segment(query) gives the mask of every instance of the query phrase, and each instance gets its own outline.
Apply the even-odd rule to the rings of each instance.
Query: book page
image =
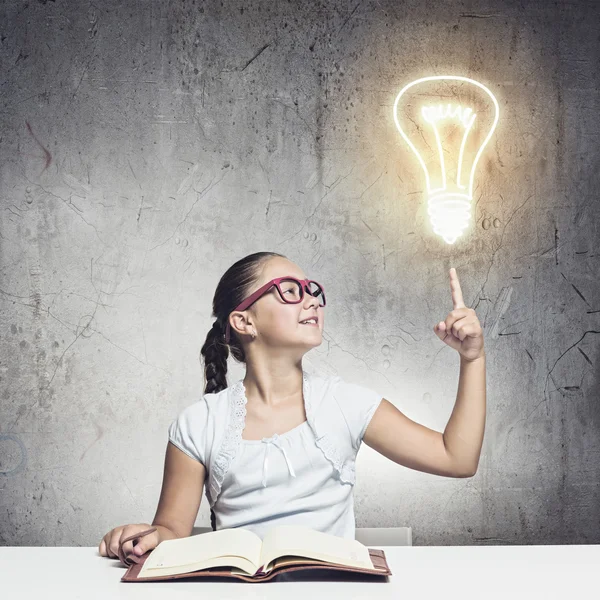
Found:
[[[158,575],[160,569],[179,568],[200,563],[206,563],[206,568],[212,565],[211,560],[223,557],[240,557],[254,567],[252,574],[260,567],[261,538],[250,530],[239,528],[229,528],[181,538],[163,540],[148,556],[143,566],[144,571],[152,570],[153,574]],[[239,561],[231,562],[232,566],[239,566]],[[214,566],[227,566],[222,564],[214,562]]]
[[[190,573],[204,569],[210,569],[216,567],[230,567],[232,572],[236,572],[248,575],[254,575],[257,570],[254,564],[244,558],[237,556],[224,556],[182,566],[151,568],[146,567],[146,561],[142,566],[138,575],[138,579],[157,576],[163,576]]]
[[[268,573],[273,570],[280,567],[286,567],[294,565],[323,564],[323,562],[330,562],[316,559],[308,558],[301,556],[286,555],[273,560],[269,563],[266,568],[263,568],[264,572]]]
[[[325,561],[295,556],[285,556],[272,560],[266,568],[263,568],[263,572],[266,574],[277,568],[290,566],[293,565],[321,564]],[[232,568],[232,572],[244,574],[244,570]]]
[[[274,559],[288,555],[310,558],[332,563],[375,570],[367,547],[357,541],[328,534],[303,526],[282,525],[272,529],[264,536],[259,564],[267,568]]]

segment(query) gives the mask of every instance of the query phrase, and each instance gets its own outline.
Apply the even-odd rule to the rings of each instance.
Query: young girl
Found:
[[[297,265],[278,253],[259,252],[238,261],[221,277],[213,301],[213,316],[217,317],[201,351],[204,357],[206,382],[203,398],[181,411],[169,428],[162,489],[153,525],[142,523],[119,526],[108,532],[99,543],[100,555],[118,558],[120,540],[154,527],[157,531],[123,543],[121,557],[141,556],[164,540],[191,535],[205,486],[213,530],[243,526],[261,537],[272,527],[284,524],[304,525],[323,532],[354,539],[355,527],[353,500],[356,456],[362,441],[396,463],[425,472],[450,477],[471,477],[477,470],[485,420],[485,358],[481,328],[473,310],[465,307],[456,273],[450,272],[454,310],[433,329],[438,337],[462,355],[457,403],[443,435],[411,420],[375,391],[334,376],[311,375],[302,368],[303,354],[321,344],[326,301],[323,285],[309,279]],[[246,364],[245,378],[227,386],[227,360],[230,350],[235,359]]]

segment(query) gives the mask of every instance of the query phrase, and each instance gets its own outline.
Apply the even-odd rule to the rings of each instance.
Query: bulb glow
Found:
[[[415,154],[424,172],[428,198],[428,211],[434,232],[439,235],[449,244],[453,244],[469,225],[473,195],[474,175],[481,155],[496,127],[499,116],[499,105],[494,95],[486,86],[472,79],[460,76],[432,76],[421,78],[406,85],[397,96],[394,105],[394,121],[401,135]]]

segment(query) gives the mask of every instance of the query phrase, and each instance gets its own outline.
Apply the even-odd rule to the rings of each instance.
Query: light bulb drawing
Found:
[[[477,165],[484,149],[495,130],[499,117],[499,104],[493,93],[484,85],[467,77],[441,75],[421,78],[406,85],[396,97],[393,112],[395,123],[402,137],[416,155],[425,175],[429,217],[434,232],[439,235],[449,244],[454,244],[470,223],[474,178]]]

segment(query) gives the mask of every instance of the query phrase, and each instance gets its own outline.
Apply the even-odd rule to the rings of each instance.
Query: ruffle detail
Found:
[[[310,400],[311,396],[306,375],[305,373],[303,377],[305,406],[307,418],[315,436],[315,442],[317,446],[322,452],[326,459],[330,461],[337,472],[341,481],[347,483],[354,485],[355,481],[355,467],[353,463],[345,461],[341,455],[335,440],[331,435],[326,433],[321,436],[317,430],[313,416],[312,406]]]
[[[332,443],[327,435],[316,438],[316,444],[325,456],[332,464],[338,473],[341,481],[345,483],[354,484],[355,482],[355,470],[354,465],[342,461],[336,446]]]
[[[210,502],[211,508],[215,504],[219,496],[224,479],[236,454],[240,444],[242,432],[245,426],[246,406],[247,400],[243,380],[239,380],[233,387],[231,391],[230,410],[229,420],[225,436],[218,453],[212,466],[212,475],[210,485]]]

